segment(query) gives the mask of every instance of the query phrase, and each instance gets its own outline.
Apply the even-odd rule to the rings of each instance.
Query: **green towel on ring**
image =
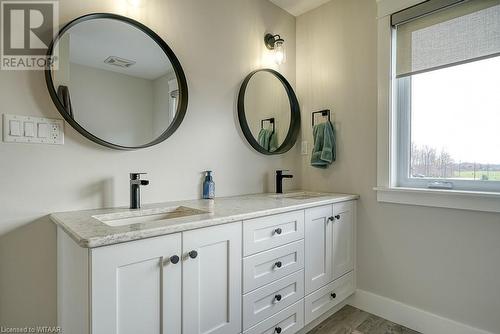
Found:
[[[277,150],[278,148],[278,143],[277,134],[274,132],[272,132],[270,136],[269,145],[269,152],[273,152]]]
[[[278,149],[277,135],[272,130],[268,129],[261,129],[258,135],[258,139],[259,145],[269,152],[273,152]]]
[[[272,131],[264,128],[262,129],[261,129],[258,135],[258,141],[259,145],[265,149],[265,150],[269,150],[269,146],[271,137]]]
[[[331,122],[324,122],[326,123],[321,123],[314,126],[313,131],[314,146],[312,152],[311,161],[311,165],[314,167],[326,169],[332,162],[336,161],[336,141],[335,128]]]

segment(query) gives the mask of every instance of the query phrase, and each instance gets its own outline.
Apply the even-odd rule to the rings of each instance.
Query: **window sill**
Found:
[[[377,198],[378,202],[393,203],[422,206],[459,209],[466,210],[489,212],[500,212],[500,193],[451,190],[424,189],[418,188],[388,187],[377,187],[373,189],[377,192]]]

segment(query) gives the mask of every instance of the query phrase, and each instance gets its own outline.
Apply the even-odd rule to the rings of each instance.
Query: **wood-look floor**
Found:
[[[308,334],[420,334],[420,333],[379,317],[363,311],[348,305],[330,317],[308,332]]]

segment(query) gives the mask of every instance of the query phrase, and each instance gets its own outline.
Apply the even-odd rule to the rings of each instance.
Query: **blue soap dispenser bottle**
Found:
[[[203,199],[214,199],[215,195],[215,184],[213,180],[212,173],[212,171],[207,171],[205,172],[206,174],[205,179],[203,183]]]

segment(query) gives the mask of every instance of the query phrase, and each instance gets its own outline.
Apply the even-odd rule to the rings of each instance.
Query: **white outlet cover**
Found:
[[[64,121],[60,119],[52,119],[40,117],[16,115],[3,114],[3,141],[11,143],[32,143],[41,144],[64,145]],[[10,130],[11,121],[16,121],[20,123],[20,129],[21,131],[20,136],[12,136]],[[38,137],[38,133],[37,132],[39,124],[46,124],[48,132],[47,137],[43,138]],[[25,133],[26,129],[25,124],[28,124],[29,129],[33,124],[33,132],[29,131]]]
[[[301,154],[303,155],[307,155],[308,153],[308,142],[306,141],[302,141],[301,144]]]

